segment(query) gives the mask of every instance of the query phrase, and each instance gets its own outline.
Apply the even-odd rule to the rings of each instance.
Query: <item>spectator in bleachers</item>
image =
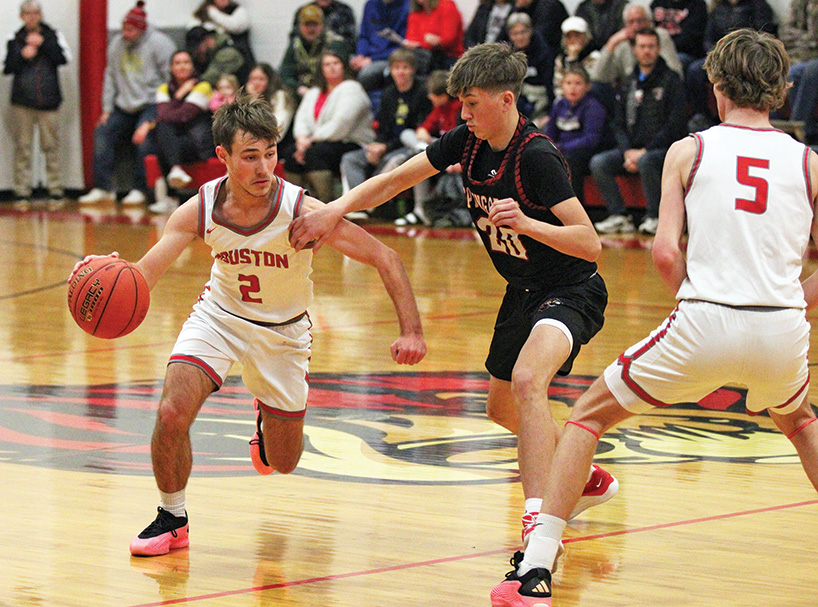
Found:
[[[131,189],[121,202],[126,205],[143,204],[148,199],[144,160],[150,149],[147,137],[156,115],[155,92],[169,72],[170,59],[174,51],[174,45],[169,37],[148,25],[143,1],[139,0],[124,18],[121,32],[113,36],[108,47],[102,97],[102,111],[94,135],[93,187],[91,191],[79,199],[80,203],[95,203],[114,199],[113,182],[116,164],[124,144],[131,143],[136,149]]]
[[[632,73],[637,63],[633,43],[636,32],[653,26],[649,11],[644,5],[632,1],[623,8],[624,27],[611,36],[603,46],[598,59],[590,75],[593,85],[593,93],[603,104],[610,114],[614,114],[615,95],[620,83]],[[680,77],[684,77],[682,66],[669,33],[664,29],[656,28],[661,48],[660,54],[668,68],[677,73]]]
[[[296,11],[290,35],[291,39],[299,34],[299,25],[298,16],[302,8],[311,4],[317,6],[321,9],[324,19],[323,23],[325,30],[331,32],[346,44],[350,53],[355,51],[357,43],[357,27],[353,10],[348,4],[337,0],[313,0],[313,2],[303,5]]]
[[[544,130],[545,134],[552,139],[564,156],[569,166],[572,186],[577,197],[584,203],[584,180],[589,171],[589,164],[592,157],[602,150],[608,133],[607,116],[604,106],[589,93],[591,87],[590,78],[586,70],[580,65],[566,67],[563,77],[563,96],[556,100]]]
[[[345,153],[341,161],[340,168],[343,187],[345,192],[363,182],[372,175],[380,173],[394,155],[404,153],[400,135],[406,129],[416,129],[430,112],[431,108],[424,82],[416,77],[417,60],[413,51],[406,49],[396,49],[389,57],[389,69],[392,82],[384,89],[379,110],[376,116],[375,140],[364,147]]]
[[[792,62],[788,79],[794,84],[788,93],[791,112],[790,119],[804,122],[806,141],[812,144],[818,143],[818,127],[815,116],[816,106],[818,102],[818,17],[818,0],[791,0],[787,22],[781,26],[779,33]]]
[[[186,47],[194,61],[194,65],[202,80],[207,81],[214,88],[222,74],[235,74],[240,83],[246,82],[250,66],[246,65],[244,55],[235,47],[229,34],[200,26],[194,26],[186,32]]]
[[[599,57],[599,52],[592,45],[587,23],[580,17],[573,16],[565,19],[561,25],[561,30],[563,34],[561,49],[555,59],[554,66],[554,78],[553,83],[555,100],[562,96],[562,81],[565,71],[570,68],[582,67],[589,75],[593,70]]]
[[[608,210],[609,217],[594,225],[599,233],[622,233],[634,231],[634,224],[626,214],[625,203],[616,180],[617,175],[639,174],[647,208],[638,231],[644,234],[655,234],[658,223],[658,210],[661,193],[661,176],[664,159],[670,145],[685,134],[686,122],[684,85],[678,74],[668,68],[660,53],[659,36],[654,28],[646,28],[636,33],[634,47],[637,64],[633,71],[620,85],[613,125],[617,147],[593,156],[590,163],[591,174]]]
[[[669,32],[684,71],[695,60],[704,56],[704,32],[707,24],[708,14],[705,0],[653,0],[650,6],[655,26]]]
[[[566,9],[561,0],[516,0],[515,12],[527,14],[531,19],[533,29],[539,32],[552,52],[552,59],[559,52],[562,36],[560,27],[562,22],[569,16]]]
[[[480,0],[472,19],[464,34],[464,45],[466,49],[481,43],[498,41],[506,39],[506,22],[514,8],[514,0]]]
[[[64,205],[64,194],[61,182],[61,170],[59,150],[60,132],[59,108],[62,102],[58,67],[71,61],[71,53],[63,34],[42,21],[42,9],[38,0],[24,0],[20,6],[20,15],[23,25],[8,41],[3,73],[13,75],[10,115],[15,147],[14,180],[15,205],[22,207],[27,206],[31,197],[33,136],[36,125],[39,132],[39,146],[45,155],[46,177],[51,209]]]
[[[333,197],[334,176],[339,172],[340,161],[345,153],[365,147],[374,140],[374,136],[369,98],[360,83],[355,80],[348,66],[349,55],[344,44],[335,44],[323,51],[321,57],[321,69],[315,86],[307,91],[296,112],[293,128],[296,146],[293,155],[284,161],[287,180],[298,185],[309,186],[310,192],[318,199],[328,203]]]
[[[422,224],[427,225],[456,224],[458,216],[463,216],[457,209],[461,207],[465,210],[465,200],[460,176],[461,168],[459,164],[449,167],[444,173],[419,183],[412,188],[414,205],[414,209],[404,216],[395,220],[395,224],[401,226]],[[407,129],[401,135],[401,140],[404,146],[404,154],[403,158],[395,157],[384,169],[390,170],[426,148],[431,143],[459,124],[461,107],[461,102],[448,94],[447,88],[448,70],[438,70],[431,73],[426,81],[427,97],[432,105],[432,109],[421,125],[413,131]],[[452,196],[453,192],[463,198],[461,206],[456,196]],[[466,210],[466,226],[472,222]],[[450,185],[454,180],[454,188]]]
[[[218,80],[216,88],[213,92],[209,106],[211,113],[215,113],[221,106],[233,101],[240,85],[236,76],[232,74],[223,74]]]
[[[298,34],[291,38],[280,65],[279,72],[285,85],[295,92],[297,99],[301,100],[308,90],[315,85],[320,77],[320,70],[321,57],[324,50],[334,43],[344,43],[335,33],[324,30],[324,17],[321,8],[314,4],[304,5],[297,13],[298,24]]]
[[[203,161],[215,155],[209,107],[212,95],[212,89],[208,81],[198,79],[190,53],[181,49],[172,56],[170,70],[170,79],[158,87],[156,94],[156,119],[152,133],[156,147],[156,154],[167,189],[163,196],[149,207],[152,212],[168,214],[178,207],[177,191],[190,185],[193,179],[180,165]]]
[[[524,79],[517,105],[519,112],[533,120],[535,124],[542,125],[549,109],[553,94],[554,56],[539,32],[533,29],[531,19],[525,12],[511,14],[507,23],[507,32],[514,49],[525,53],[528,63],[528,70]]]
[[[364,6],[356,52],[350,61],[350,66],[357,74],[357,79],[367,91],[381,90],[385,85],[389,57],[394,50],[401,47],[401,43],[405,36],[409,9],[409,0],[368,0]]]
[[[273,107],[282,139],[289,133],[296,107],[294,95],[285,85],[281,77],[270,64],[262,62],[255,65],[250,73],[246,87],[247,92],[251,95],[265,98]]]
[[[247,9],[232,0],[203,0],[193,14],[195,20],[192,26],[200,25],[208,29],[213,29],[229,36],[234,46],[243,56],[243,69],[239,74],[240,83],[244,83],[250,67],[256,63],[250,42],[250,18]]]
[[[708,19],[704,39],[704,51],[708,52],[715,46],[716,42],[729,32],[745,27],[777,35],[778,28],[774,12],[766,0],[714,0]],[[691,130],[699,130],[717,123],[719,119],[714,107],[709,104],[712,89],[703,67],[705,59],[701,58],[694,61],[689,65],[685,75],[688,101],[693,117],[690,124]]]
[[[575,10],[575,15],[583,18],[588,24],[593,46],[600,51],[611,36],[622,29],[624,25],[623,18],[623,12],[628,0],[582,0]]]
[[[449,69],[464,51],[463,40],[464,35],[462,17],[455,3],[451,0],[410,0],[410,12],[408,17],[406,37],[403,43],[403,47],[416,50],[419,58],[418,73],[424,75],[436,69]]]

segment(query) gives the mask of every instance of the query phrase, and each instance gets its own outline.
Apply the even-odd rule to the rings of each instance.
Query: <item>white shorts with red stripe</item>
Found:
[[[291,323],[277,326],[263,326],[233,315],[221,309],[206,295],[194,307],[194,311],[185,322],[176,342],[169,362],[187,363],[198,367],[208,375],[219,389],[234,363],[242,363],[242,379],[247,388],[270,414],[286,419],[298,419],[304,417],[308,390],[308,368],[311,351],[311,323],[307,315]]]
[[[696,300],[682,300],[674,311],[649,337],[628,349],[603,372],[606,384],[622,407],[636,415],[653,407],[697,401],[724,385],[739,385],[747,388],[746,409],[753,414],[770,408],[781,414],[789,413],[800,405],[809,383],[808,356],[810,327],[803,309],[787,308],[758,308],[734,307]]]

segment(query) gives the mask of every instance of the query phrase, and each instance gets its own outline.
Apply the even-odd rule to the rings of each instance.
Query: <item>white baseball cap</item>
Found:
[[[588,33],[588,23],[582,17],[572,16],[564,20],[561,25],[561,29],[564,35],[570,32],[578,32],[586,34]]]

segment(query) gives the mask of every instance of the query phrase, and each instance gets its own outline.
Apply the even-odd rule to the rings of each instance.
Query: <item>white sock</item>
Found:
[[[518,568],[518,575],[522,576],[531,569],[542,568],[551,571],[558,552],[561,537],[566,525],[566,521],[550,515],[541,513],[537,519],[538,525],[532,533],[525,554],[524,559]]]
[[[525,500],[525,513],[539,513],[541,510],[543,500],[538,498],[529,498]]]
[[[186,503],[185,498],[185,489],[171,493],[167,493],[160,491],[160,504],[163,509],[177,517],[186,517],[185,507]]]

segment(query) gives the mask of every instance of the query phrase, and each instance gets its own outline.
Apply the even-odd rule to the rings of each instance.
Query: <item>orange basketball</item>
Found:
[[[131,263],[117,257],[104,257],[91,260],[82,266],[69,284],[68,297],[69,310],[76,323],[86,332],[97,337],[110,339],[126,335],[138,327],[146,316],[150,302],[150,293],[144,277]]]

